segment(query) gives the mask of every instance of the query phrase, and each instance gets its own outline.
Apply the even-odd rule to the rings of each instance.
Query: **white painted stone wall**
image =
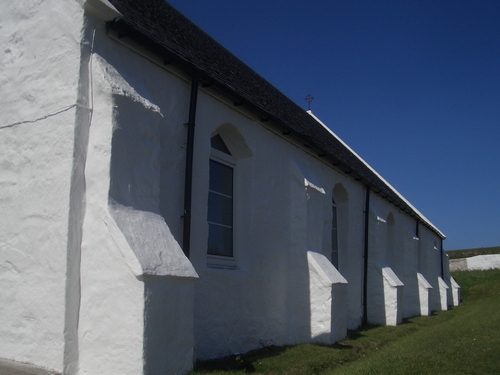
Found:
[[[1,273],[1,356],[69,374],[85,373],[134,374],[145,372],[187,373],[192,368],[194,356],[193,310],[194,280],[197,276],[189,261],[185,258],[170,229],[160,217],[159,186],[166,183],[156,176],[157,169],[144,165],[111,165],[117,105],[136,105],[137,115],[119,125],[132,124],[143,131],[138,149],[129,150],[129,159],[136,160],[143,156],[152,137],[160,138],[163,118],[158,107],[149,102],[140,85],[130,79],[136,77],[133,64],[129,64],[134,58],[143,66],[145,60],[134,55],[123,65],[115,60],[114,64],[132,73],[128,77],[107,64],[106,57],[118,58],[116,44],[104,34],[102,21],[90,15],[83,31],[84,11],[79,2],[40,1],[32,4],[24,2],[1,2],[2,45],[6,47],[1,59],[3,96],[0,127],[2,188],[1,265],[7,271]],[[114,204],[110,198],[110,171],[119,183],[132,175],[133,196],[142,202],[136,207]],[[144,229],[155,230],[154,237],[145,242],[150,237]],[[125,225],[135,219],[135,231]],[[159,147],[151,150],[158,155],[162,151]],[[150,134],[151,126],[156,126],[156,134]],[[180,228],[176,216],[174,230]],[[149,129],[141,125],[150,120]],[[166,87],[157,86],[156,94]]]
[[[479,270],[500,269],[500,254],[488,254],[486,255],[480,255],[472,257],[459,259],[452,259],[448,262],[450,262],[450,270],[453,271]]]
[[[452,297],[451,304],[453,306],[457,306],[460,304],[461,300],[461,288],[460,286],[453,277],[450,277],[451,293]]]
[[[8,101],[1,106],[1,207],[3,211],[1,265],[6,271],[0,275],[2,304],[0,308],[0,355],[16,360],[29,362],[69,374],[90,373],[122,374],[153,373],[185,373],[191,370],[194,358],[205,359],[243,352],[263,346],[319,341],[330,344],[361,324],[363,316],[363,276],[365,187],[306,150],[301,143],[262,123],[259,117],[210,88],[200,86],[196,123],[193,186],[191,255],[189,261],[181,252],[186,127],[191,79],[135,45],[126,46],[106,35],[102,21],[114,13],[111,8],[95,13],[100,2],[87,2],[85,19],[80,3],[52,0],[31,4],[2,2],[2,40],[7,47],[0,63],[5,73],[1,86]],[[429,246],[439,238],[425,227],[418,242],[408,229],[414,221],[372,191],[369,234],[369,261],[379,267],[369,271],[369,287],[381,285],[380,293],[369,296],[375,303],[368,313],[383,315],[382,324],[398,324],[404,314],[421,310],[416,268],[434,288],[441,273],[439,259]],[[234,259],[230,269],[212,267],[206,255],[210,138],[219,132],[235,158]],[[336,200],[339,218],[339,269],[326,262],[331,255],[332,195]]]
[[[235,233],[237,270],[224,270],[207,267],[206,252],[207,225],[205,208],[193,216],[193,225],[200,229],[199,237],[193,240],[192,261],[200,275],[200,283],[196,284],[195,319],[198,358],[207,359],[245,351],[264,345],[280,345],[307,341],[313,329],[309,302],[312,298],[305,254],[310,247],[328,257],[330,251],[331,193],[339,183],[347,191],[348,241],[340,240],[339,271],[347,280],[348,328],[358,328],[362,318],[363,252],[364,203],[365,197],[364,187],[329,167],[313,156],[309,156],[278,134],[273,134],[260,123],[259,119],[234,107],[230,101],[221,103],[201,90],[198,105],[196,155],[195,160],[196,176],[194,196],[200,197],[197,207],[206,208],[208,181],[208,161],[210,153],[210,137],[218,132],[236,149],[244,149],[242,157],[236,155],[236,184],[242,169],[244,176],[252,175],[251,181],[245,180],[240,187],[243,196],[252,198],[237,203],[236,218],[245,231]],[[390,261],[402,272],[414,278],[414,315],[420,314],[420,301],[416,267],[419,258],[418,249],[410,245],[418,242],[399,221],[408,220],[414,225],[414,220],[399,212],[385,200],[374,194],[375,200],[385,222],[392,211],[395,218],[393,255],[387,255],[387,224],[371,216],[370,245],[370,258]],[[394,271],[397,281],[393,299],[381,303],[395,306],[393,315],[395,324],[401,321],[403,312],[403,284]],[[304,188],[304,180],[310,176],[326,194],[319,193],[318,189]],[[323,228],[319,228],[317,218],[310,218],[311,212],[323,212]],[[431,263],[437,277],[440,266]],[[436,234],[423,234],[439,241]],[[238,212],[251,213],[241,217]],[[421,254],[421,260],[425,261],[426,254]],[[421,228],[422,234],[430,230]],[[397,241],[403,234],[406,239]]]
[[[429,316],[431,314],[430,305],[430,295],[432,287],[430,284],[420,272],[417,272],[418,283],[419,301],[419,309],[420,307],[419,315],[425,316]]]
[[[443,310],[443,300],[447,300],[447,295],[442,295],[447,293],[447,288],[444,286],[448,284],[442,277],[441,257],[445,255],[440,248],[440,243],[434,234],[421,225],[420,229],[419,250],[420,254],[419,263],[419,270],[432,287],[430,295],[430,305],[431,311]],[[445,262],[446,258],[443,258],[443,262]],[[446,267],[443,267],[444,272]],[[447,280],[449,281],[449,275]]]
[[[70,202],[73,161],[75,115],[79,104],[77,91],[80,63],[80,35],[83,23],[83,10],[77,1],[5,1],[0,2],[0,89],[2,99],[0,105],[0,227],[0,356],[22,362],[33,363],[52,370],[62,371],[65,323],[65,299],[68,239],[68,222],[71,216]]]
[[[230,106],[222,105],[212,98],[202,93],[199,98],[197,122],[197,149],[201,156],[194,161],[200,170],[195,172],[194,196],[202,198],[196,207],[204,208],[193,215],[193,226],[204,230],[193,241],[192,261],[200,275],[195,302],[197,350],[198,358],[210,358],[248,350],[264,345],[306,342],[311,338],[309,275],[306,255],[307,237],[308,197],[303,178],[297,169],[293,156],[304,158],[300,151],[286,141],[276,136],[251,119],[247,118]],[[210,150],[210,138],[217,130],[234,150],[247,150],[241,155],[236,153],[235,184],[235,258],[238,270],[219,270],[207,267],[206,250],[207,233],[206,214],[206,203],[208,187],[208,161]],[[321,200],[320,193],[312,190],[313,199]]]
[[[200,282],[196,285],[195,320],[198,358],[210,358],[248,350],[264,345],[277,345],[310,341],[311,334],[310,280],[306,254],[311,247],[329,258],[331,250],[331,194],[336,184],[341,184],[349,191],[347,211],[352,219],[346,227],[351,236],[342,242],[339,259],[341,274],[352,281],[347,286],[347,309],[351,327],[359,326],[362,316],[361,296],[363,239],[355,235],[363,230],[363,215],[364,189],[346,177],[333,170],[314,157],[310,156],[281,136],[263,127],[258,118],[239,113],[230,101],[227,106],[201,91],[199,99],[197,121],[197,143],[195,148],[200,153],[195,158],[195,197],[201,197],[199,205],[203,210],[193,214],[193,225],[198,228],[199,237],[193,239],[192,261],[200,275]],[[210,153],[210,137],[218,131],[232,148],[245,150],[242,156],[236,155],[236,194],[251,199],[236,202],[235,218],[240,224],[235,228],[246,228],[235,233],[237,270],[223,270],[207,267],[206,252],[207,225],[206,220],[206,204],[208,184],[208,160]],[[304,178],[314,179],[326,194],[305,185]],[[319,218],[311,215],[315,212],[324,213]],[[238,215],[238,211],[249,214]]]
[[[186,121],[174,112],[163,113],[163,108],[170,106],[170,96],[161,92],[179,83],[162,69],[115,42],[105,34],[98,21],[91,18],[87,27],[93,31],[93,51],[91,65],[94,111],[88,137],[88,150],[85,168],[86,204],[81,253],[81,305],[79,311],[78,342],[78,371],[84,373],[131,374],[144,373],[186,373],[192,370],[195,355],[193,322],[194,296],[194,283],[198,275],[179,246],[179,217],[162,216],[162,205],[168,204],[168,199],[183,200],[168,194],[169,184],[179,190],[180,181],[173,182],[165,176],[164,168],[178,167],[184,161],[171,162],[177,158],[177,153],[166,154],[162,140],[171,138],[172,121],[181,124]]]
[[[396,325],[400,323],[402,316],[403,289],[404,285],[387,262],[389,260],[394,264],[399,263],[395,260],[401,256],[401,252],[396,250],[397,245],[394,241],[397,235],[395,225],[394,215],[390,206],[379,196],[371,194],[370,202],[369,221],[369,251],[368,258],[369,264],[368,268],[367,303],[367,321],[371,324]]]
[[[404,285],[394,272],[387,264],[371,262],[369,266],[368,276],[369,280],[368,289],[368,321],[371,324],[386,325],[396,326],[402,322],[403,292]]]
[[[439,304],[440,302],[439,310],[448,310],[448,293],[449,287],[447,283],[440,277],[438,277],[439,295]]]
[[[343,215],[342,207],[338,207],[339,222],[346,222],[344,230],[340,225],[338,229],[339,243],[339,271],[345,277],[348,282],[347,287],[347,315],[348,329],[352,330],[357,328],[361,325],[363,314],[362,293],[363,289],[364,249],[364,218],[365,188],[351,180],[345,178],[338,177],[338,182],[333,183],[335,193],[336,188],[340,186],[347,192],[347,212]],[[325,225],[324,236],[326,237],[325,244],[326,249],[331,248],[331,234],[329,228],[331,225],[331,218]],[[331,208],[327,207],[328,215]]]
[[[219,131],[225,139],[235,139],[233,149],[244,148],[246,154],[237,158],[236,169],[240,167],[253,177],[251,183],[245,182],[241,188],[245,197],[252,197],[253,206],[250,210],[247,202],[237,203],[239,212],[252,212],[247,218],[236,217],[247,230],[236,235],[238,270],[216,270],[206,266],[206,210],[201,211],[198,224],[205,232],[200,234],[192,260],[200,276],[195,303],[197,315],[195,320],[198,358],[211,358],[248,350],[263,345],[305,342],[313,329],[307,322],[311,321],[309,276],[305,274],[306,264],[304,255],[308,248],[321,249],[326,256],[330,250],[331,207],[329,194],[322,195],[317,189],[304,188],[304,179],[314,175],[315,184],[328,193],[340,182],[347,192],[349,221],[349,241],[340,241],[345,247],[340,246],[339,269],[348,281],[348,324],[350,328],[358,328],[362,317],[362,277],[363,229],[364,189],[312,156],[307,156],[281,137],[269,133],[256,119],[237,112],[230,101],[227,106],[202,93],[198,106],[197,137],[203,141],[195,146],[203,153],[200,164],[205,168],[194,174],[201,179],[195,185],[199,191],[193,195],[205,198],[208,187],[208,160],[210,152],[209,138]],[[375,241],[370,254],[385,260],[386,232],[374,229],[372,235]],[[401,321],[402,308],[401,287],[398,282],[396,296],[395,322]],[[324,217],[323,228],[319,228],[317,218],[310,218],[311,212],[322,212]],[[387,212],[395,209],[382,198],[377,203]],[[394,235],[397,239],[403,230],[399,226]],[[396,259],[405,257],[394,250]],[[415,300],[416,310],[419,314],[419,301]],[[290,173],[285,167],[288,162],[292,167]],[[198,207],[207,207],[203,200]]]
[[[344,339],[347,333],[347,311],[346,307],[347,297],[347,281],[324,255],[316,252],[308,251],[307,255],[309,268],[310,286],[311,331],[311,341],[330,345],[340,340]]]
[[[395,208],[391,208],[386,215],[386,224],[387,230],[386,234],[387,242],[387,249],[383,258],[383,262],[388,265],[397,277],[403,284],[401,300],[401,316],[405,317],[408,315],[413,316],[419,313],[415,311],[416,278],[415,269],[415,247],[414,232],[410,228],[415,227],[415,220]]]

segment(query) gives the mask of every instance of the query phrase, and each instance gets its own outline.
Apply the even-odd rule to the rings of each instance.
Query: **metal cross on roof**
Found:
[[[308,94],[305,99],[305,100],[308,104],[308,110],[310,110],[310,104],[314,98],[311,94]]]

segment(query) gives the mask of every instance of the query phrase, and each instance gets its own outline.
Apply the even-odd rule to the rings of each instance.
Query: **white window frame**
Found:
[[[237,269],[236,254],[237,254],[236,241],[236,205],[237,197],[235,180],[236,182],[236,161],[233,156],[213,148],[211,148],[211,152],[210,159],[214,161],[227,166],[233,169],[233,191],[232,198],[233,202],[232,223],[232,238],[233,256],[224,256],[208,254],[208,248],[206,249],[207,257],[207,266],[213,268]],[[226,142],[226,147],[231,151]],[[208,244],[208,235],[207,237],[207,246]],[[207,216],[208,218],[208,211]]]

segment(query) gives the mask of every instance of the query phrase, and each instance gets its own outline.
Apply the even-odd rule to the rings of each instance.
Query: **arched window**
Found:
[[[341,272],[348,272],[349,244],[349,195],[342,183],[336,183],[332,191],[331,231],[331,263]]]
[[[207,252],[210,255],[229,257],[233,257],[233,172],[235,161],[219,133],[211,138],[211,155],[209,163],[209,180],[208,211],[207,218],[209,226],[209,230]]]
[[[385,256],[386,262],[391,266],[394,271],[397,271],[401,265],[399,261],[400,254],[397,252],[396,245],[396,222],[392,211],[387,217],[386,221],[387,223],[387,237],[386,248],[387,250]]]
[[[338,228],[337,211],[337,207],[335,202],[333,198],[332,199],[332,225],[331,236],[332,234],[331,243],[331,261],[334,266],[338,269]]]
[[[210,154],[208,162],[208,180],[207,222],[208,230],[206,242],[206,258],[208,267],[231,269],[238,269],[244,266],[244,249],[248,248],[250,242],[250,234],[243,229],[249,227],[249,215],[244,214],[251,211],[251,200],[242,198],[251,196],[251,186],[248,182],[248,176],[252,176],[253,160],[253,154],[242,135],[234,125],[227,123],[219,126],[211,133],[210,144]]]

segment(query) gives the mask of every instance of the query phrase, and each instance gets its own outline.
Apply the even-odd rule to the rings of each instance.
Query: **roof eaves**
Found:
[[[354,173],[356,180],[361,181],[383,197],[394,202],[399,202],[404,211],[417,218],[442,238],[447,238],[360,157],[334,134],[317,119],[324,127],[318,127],[311,116],[277,89],[172,7],[164,1],[152,0],[148,3],[164,11],[166,17],[154,19],[159,16],[152,11],[145,10],[146,5],[130,0],[109,0],[125,16],[107,23],[107,27],[115,31],[122,37],[127,37],[151,50],[165,60],[177,66],[190,75],[195,76],[233,98],[235,104],[244,104],[261,114],[261,118],[271,121],[283,128],[285,133],[300,139],[306,146],[313,147],[320,155],[329,157],[332,161],[332,165],[339,167],[347,174]],[[176,31],[175,37],[170,38],[166,37],[172,32],[164,26],[170,18],[175,23]],[[223,59],[220,63],[206,60],[204,48],[208,48],[216,58]],[[184,37],[184,33],[194,38],[186,39],[184,46],[178,41]],[[204,52],[200,53],[200,47]],[[141,8],[143,12],[137,10]]]

